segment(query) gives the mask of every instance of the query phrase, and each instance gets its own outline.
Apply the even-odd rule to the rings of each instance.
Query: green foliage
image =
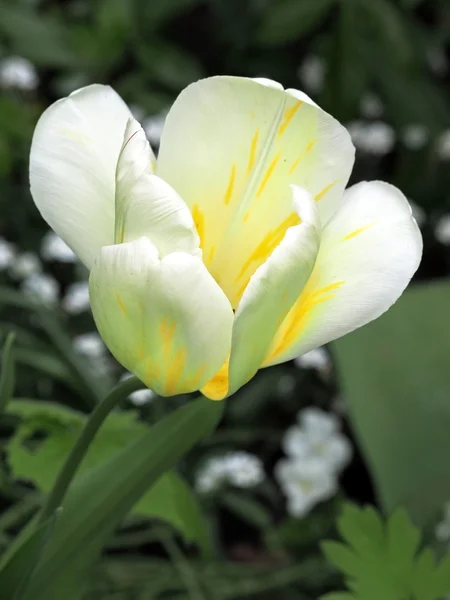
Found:
[[[5,342],[2,350],[1,361],[0,384],[0,416],[13,394],[15,381],[15,370],[13,350],[15,335],[14,333],[10,333]]]
[[[420,531],[413,525],[404,509],[398,509],[385,523],[372,507],[361,508],[351,505],[346,505],[337,523],[343,542],[327,541],[322,544],[323,551],[330,562],[336,566],[345,576],[348,592],[331,593],[323,596],[322,600],[438,600],[450,592],[450,553],[438,563],[431,549],[420,549]]]
[[[450,353],[450,322],[448,318],[448,308],[450,304],[450,283],[442,282],[418,286],[404,294],[397,304],[380,319],[334,343],[333,348],[343,391],[352,417],[351,422],[372,472],[380,499],[388,513],[398,506],[407,507],[416,523],[423,525],[428,523],[450,497],[450,475],[447,458],[450,452],[450,405],[449,401],[450,379],[448,360]]]
[[[7,446],[8,461],[14,476],[19,479],[31,482],[45,494],[49,492],[55,481],[57,475],[87,419],[82,413],[54,403],[31,400],[15,400],[8,406],[8,412],[22,418]],[[177,473],[167,473],[162,476],[151,489],[140,498],[134,507],[133,512],[148,517],[161,519],[173,525],[189,541],[199,541],[204,544],[206,538],[203,520],[199,507],[190,489]],[[130,442],[145,433],[148,427],[136,419],[136,412],[129,411],[113,413],[107,418],[94,440],[82,465],[75,479],[75,483],[92,469],[106,462]],[[46,438],[37,442],[32,442],[38,435]]]

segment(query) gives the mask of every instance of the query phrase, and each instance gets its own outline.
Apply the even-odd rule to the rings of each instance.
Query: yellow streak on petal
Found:
[[[146,354],[145,349],[143,342],[140,342],[137,348],[137,352],[138,360],[142,360],[144,359]]]
[[[298,110],[303,104],[303,101],[297,101],[293,106],[285,110],[283,117],[283,120],[278,131],[278,138],[282,136],[286,130],[289,124]]]
[[[361,233],[372,227],[375,223],[376,222],[371,222],[354,230],[348,234],[343,238],[343,241],[346,241],[355,237]]]
[[[185,378],[183,381],[183,389],[192,390],[194,391],[197,390],[200,382],[203,379],[206,366],[207,365],[203,364],[190,376]]]
[[[257,129],[252,139],[250,149],[249,159],[247,167],[247,174],[249,174],[253,168],[253,167],[255,163],[256,154],[256,150],[258,142],[259,134],[259,129]]]
[[[339,180],[337,179],[335,180],[326,186],[317,194],[314,196],[316,202],[320,201],[327,192],[333,187],[334,187]]]
[[[335,297],[336,293],[330,293],[340,288],[346,281],[340,280],[312,292],[306,290],[292,308],[284,321],[286,328],[282,337],[270,354],[264,361],[264,365],[270,362],[276,358],[293,344],[298,338],[305,325],[305,321],[308,314],[314,307]]]
[[[173,345],[176,327],[176,323],[166,318],[163,318],[159,326],[159,332],[162,342],[162,346],[163,358],[166,368],[169,363]]]
[[[126,306],[122,298],[117,291],[116,293],[115,291],[115,297],[121,311],[124,316],[128,313],[127,312]]]
[[[148,387],[152,387],[152,385],[155,381],[159,380],[161,372],[160,368],[150,356],[146,363],[145,382]]]
[[[303,155],[302,155],[298,157],[291,166],[289,170],[288,171],[289,174],[292,174],[295,170],[302,159],[303,157]]]
[[[244,215],[242,221],[243,219],[244,224],[247,221],[250,215],[250,211],[247,211]]]
[[[316,139],[312,139],[314,140],[310,141],[306,147],[305,151],[308,152],[310,151],[317,142],[318,140]]]
[[[167,368],[165,375],[164,393],[167,395],[172,395],[177,393],[178,388],[186,364],[187,352],[185,348],[179,348],[175,353]]]
[[[197,204],[195,204],[192,209],[192,215],[196,229],[200,239],[200,248],[203,248],[204,240],[204,216],[202,212]]]
[[[225,205],[228,205],[231,199],[231,198],[233,191],[235,181],[236,171],[236,165],[234,162],[232,166],[228,184],[223,201]]]
[[[208,262],[212,262],[213,259],[216,251],[216,247],[215,246],[211,246],[208,253]]]
[[[242,277],[253,262],[260,261],[265,261],[272,252],[281,241],[283,238],[287,229],[292,226],[297,225],[300,221],[300,219],[296,213],[291,213],[285,220],[281,222],[279,226],[267,234],[266,235],[243,264],[236,281]]]
[[[212,400],[222,400],[226,395],[228,391],[229,385],[228,373],[229,369],[229,356],[216,374],[202,387],[200,391],[208,398]]]
[[[277,164],[281,156],[281,150],[274,158],[270,164],[257,191],[256,196],[258,198],[261,196],[264,189]]]

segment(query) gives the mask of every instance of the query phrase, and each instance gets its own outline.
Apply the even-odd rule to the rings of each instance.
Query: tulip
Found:
[[[167,115],[157,160],[142,129],[120,97],[108,86],[90,85],[53,104],[42,114],[34,133],[30,161],[31,195],[44,218],[90,270],[90,300],[98,331],[116,359],[158,394],[169,395],[199,390],[210,399],[224,399],[250,380],[259,368],[287,361],[341,336],[380,316],[399,298],[419,265],[422,248],[421,236],[405,196],[393,186],[379,181],[359,183],[345,190],[354,163],[354,148],[347,130],[303,93],[269,80],[232,77],[214,77],[193,83],[182,92]]]

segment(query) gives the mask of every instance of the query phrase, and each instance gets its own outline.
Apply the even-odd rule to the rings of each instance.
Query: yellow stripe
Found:
[[[192,215],[196,229],[200,239],[200,248],[203,248],[204,240],[204,216],[197,204],[195,204],[192,209]]]
[[[236,165],[237,164],[233,163],[226,192],[225,193],[224,200],[224,204],[227,205],[229,204],[233,191],[235,181],[236,169]]]
[[[275,157],[270,164],[258,189],[256,196],[258,198],[260,197],[266,185],[276,166],[281,156],[281,150]]]
[[[292,174],[295,170],[298,165],[302,159],[303,158],[303,154],[296,159],[290,168],[288,172],[290,174]]]
[[[116,300],[123,315],[126,315],[127,313],[126,305],[125,304],[119,293],[116,292],[115,295]]]
[[[251,142],[249,159],[247,167],[247,174],[251,173],[250,172],[253,168],[255,162],[256,154],[256,150],[258,142],[259,134],[259,129],[257,129],[253,137]]]
[[[354,230],[348,234],[343,238],[343,241],[346,241],[355,237],[361,233],[372,227],[375,223],[371,222]]]
[[[323,188],[319,193],[315,195],[315,200],[316,202],[320,201],[327,192],[333,187],[334,187],[339,180],[335,180]]]
[[[282,136],[298,110],[303,103],[303,101],[297,101],[293,106],[285,110],[282,122],[278,131],[278,137]]]
[[[308,152],[310,151],[317,142],[318,140],[316,139],[312,139],[314,140],[310,141],[306,147],[305,151]]]
[[[340,288],[345,282],[345,280],[341,280],[336,282],[335,282],[317,290],[311,294],[311,297],[315,297],[321,294],[336,290]]]

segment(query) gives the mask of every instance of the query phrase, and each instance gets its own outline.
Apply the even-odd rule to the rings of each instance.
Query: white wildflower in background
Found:
[[[202,465],[196,476],[195,488],[201,493],[209,493],[218,489],[228,481],[228,469],[226,459],[226,457],[212,457]]]
[[[346,126],[356,148],[361,151],[376,156],[382,156],[389,153],[393,149],[395,142],[395,133],[393,128],[385,122],[379,121],[371,123],[367,123],[363,121],[353,121]]]
[[[16,255],[10,267],[10,272],[12,276],[17,279],[24,279],[36,273],[40,273],[42,270],[42,266],[41,262],[39,258],[35,253],[30,252],[26,252],[21,254]]]
[[[71,314],[79,314],[90,309],[89,295],[89,286],[87,281],[82,282],[78,282],[71,284],[67,290],[62,302],[62,305],[65,311]]]
[[[35,298],[48,305],[52,306],[57,303],[59,295],[59,286],[56,280],[52,277],[44,273],[34,273],[22,281],[21,288],[24,293]]]
[[[165,122],[168,111],[161,111],[159,114],[145,118],[142,122],[142,127],[148,140],[153,148],[159,146],[161,137]]]
[[[199,492],[208,493],[216,490],[226,484],[241,488],[248,488],[255,487],[263,481],[265,476],[263,466],[261,460],[256,456],[244,451],[237,451],[222,456],[212,457],[206,461],[197,474],[196,481],[196,488]]]
[[[57,234],[52,231],[48,231],[42,239],[41,250],[41,254],[44,259],[50,261],[55,261],[67,263],[72,263],[77,261],[76,256],[70,248]]]
[[[402,141],[406,148],[413,150],[419,150],[423,148],[428,142],[430,137],[430,133],[428,128],[422,124],[412,124],[405,127],[402,132],[401,137]]]
[[[151,390],[147,388],[133,392],[128,396],[128,400],[134,405],[138,407],[148,404],[158,395]],[[120,381],[124,381],[132,377],[132,373],[126,372],[121,376]]]
[[[276,390],[278,395],[282,397],[290,395],[294,391],[296,384],[296,379],[293,375],[289,374],[284,374],[278,379]]]
[[[299,78],[309,92],[317,94],[322,90],[325,76],[325,64],[322,58],[316,55],[309,55],[304,59],[297,72]]]
[[[264,470],[261,460],[256,456],[244,451],[237,451],[226,456],[226,462],[228,474],[228,479],[230,484],[241,488],[247,488],[254,487],[262,482],[264,478]]]
[[[445,245],[450,245],[450,213],[444,215],[440,218],[436,224],[434,232],[437,240],[441,243]]]
[[[311,459],[317,459],[323,461],[332,472],[338,472],[348,464],[352,453],[349,441],[339,430],[339,422],[335,416],[316,409],[307,409],[301,413],[300,425],[294,426],[288,429],[283,440],[283,449],[290,458],[307,462]]]
[[[445,161],[450,160],[450,128],[441,134],[438,139],[437,144],[437,153],[440,159]]]
[[[360,110],[362,115],[367,118],[378,119],[382,115],[383,111],[383,104],[379,96],[371,92],[366,92],[361,99],[360,106]]]
[[[288,512],[295,517],[303,516],[319,502],[328,498],[336,492],[338,487],[337,480],[338,474],[349,463],[352,453],[349,441],[340,431],[340,422],[336,416],[316,408],[311,407],[300,411],[298,415],[298,424],[291,427],[286,431],[282,444],[283,450],[288,457],[279,461],[275,468],[275,475],[287,500]]]
[[[441,542],[450,542],[450,501],[444,506],[443,517],[442,521],[437,524],[435,531],[435,535],[437,540]]]
[[[295,358],[294,361],[295,365],[300,368],[309,369],[327,370],[330,366],[330,359],[328,353],[323,347],[319,347]]]
[[[3,238],[0,237],[0,270],[4,270],[11,267],[13,263],[15,255],[15,246]]]
[[[0,87],[5,88],[14,88],[26,91],[31,91],[35,89],[39,82],[38,76],[34,65],[28,60],[22,57],[16,56],[11,56],[0,60]]]
[[[103,357],[106,353],[106,347],[103,342],[100,336],[95,332],[89,332],[75,337],[73,342],[75,350],[79,353],[85,356],[90,358]]]
[[[275,476],[287,498],[287,506],[289,514],[296,517],[304,517],[318,503],[328,499],[336,493],[338,487],[337,482],[336,475],[328,469],[326,464],[322,461],[317,459],[312,458],[309,460],[294,460],[285,459],[278,462],[275,469]]]

